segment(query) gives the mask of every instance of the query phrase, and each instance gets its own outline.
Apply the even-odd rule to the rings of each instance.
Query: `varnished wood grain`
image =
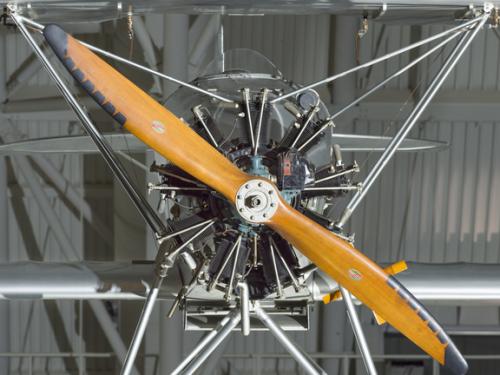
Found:
[[[67,43],[67,54],[82,72],[85,80],[90,80],[94,85],[112,105],[126,117],[125,128],[167,159],[185,171],[213,188],[225,196],[229,201],[234,202],[236,191],[248,177],[238,169],[221,154],[188,126],[122,75],[85,47],[69,36]],[[163,133],[158,132],[163,127]]]
[[[283,202],[269,225],[296,247],[322,270],[351,292],[359,300],[442,364],[444,364],[446,344],[442,344],[424,320],[420,318],[415,310],[392,288],[387,284],[388,276],[384,270],[345,241],[336,236],[329,231],[295,210]],[[354,272],[361,278],[356,280],[349,274]]]

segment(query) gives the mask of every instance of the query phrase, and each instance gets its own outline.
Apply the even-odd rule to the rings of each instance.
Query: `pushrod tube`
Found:
[[[362,184],[363,188],[355,194],[348,204],[342,215],[341,219],[336,224],[339,228],[343,227],[361,201],[366,195],[368,191],[376,179],[393,156],[397,149],[404,140],[433,98],[449,74],[453,69],[467,48],[474,39],[488,18],[490,13],[486,13],[472,31],[466,32],[459,41],[435,77],[398,132],[389,144]]]
[[[56,84],[58,88],[68,104],[78,117],[86,131],[96,145],[108,165],[118,179],[140,213],[158,238],[164,236],[167,232],[167,228],[161,219],[143,196],[137,190],[132,184],[131,180],[126,171],[103,136],[102,136],[62,79],[33,38],[27,29],[20,17],[13,10],[9,15],[13,21],[18,27],[22,34],[42,63],[42,64]]]
[[[425,39],[424,39],[400,49],[387,54],[345,71],[308,85],[276,98],[270,101],[271,105],[290,97],[324,84],[328,83],[364,68],[371,66],[403,53],[440,38],[476,23],[481,20],[483,16],[481,16],[449,29]]]

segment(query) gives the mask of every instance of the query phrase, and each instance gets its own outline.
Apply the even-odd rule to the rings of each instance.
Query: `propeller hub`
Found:
[[[273,217],[277,209],[279,198],[279,193],[275,187],[270,183],[264,180],[256,179],[248,181],[240,187],[237,193],[235,202],[238,213],[245,221],[256,224],[264,223]]]

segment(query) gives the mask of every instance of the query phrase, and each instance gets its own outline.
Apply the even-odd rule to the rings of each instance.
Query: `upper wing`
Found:
[[[57,26],[51,25],[44,29],[45,37],[63,63],[73,76],[102,107],[125,128],[176,165],[221,193],[233,204],[239,187],[253,177],[241,171],[180,120],[119,73]],[[281,199],[276,213],[266,224],[279,233],[319,267],[346,288],[361,301],[439,362],[452,370],[456,374],[464,374],[467,370],[466,362],[443,330],[419,302],[394,278],[388,275],[378,266],[349,244],[294,209]]]

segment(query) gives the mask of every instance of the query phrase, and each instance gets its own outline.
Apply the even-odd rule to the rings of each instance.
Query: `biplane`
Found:
[[[498,4],[473,1],[278,1],[131,1],[87,2],[35,0],[6,3],[4,19],[24,36],[88,135],[12,142],[0,147],[2,153],[42,152],[55,149],[59,152],[99,152],[156,237],[157,255],[154,264],[141,264],[108,277],[107,285],[124,285],[98,291],[87,272],[106,274],[106,266],[86,265],[79,268],[81,284],[74,282],[79,295],[102,293],[99,299],[145,298],[144,307],[122,368],[122,374],[130,374],[156,299],[173,298],[170,316],[183,309],[188,324],[214,328],[173,373],[193,374],[231,331],[238,328],[247,336],[252,329],[268,328],[308,374],[326,373],[285,335],[282,328],[304,323],[311,303],[344,300],[368,373],[376,372],[352,299],[372,310],[377,322],[391,325],[453,374],[466,374],[467,362],[440,324],[402,282],[407,265],[404,261],[381,267],[364,255],[344,227],[395,152],[435,149],[444,146],[438,142],[407,138],[411,130],[480,30],[499,25]],[[449,25],[445,30],[321,80],[305,84],[291,83],[275,69],[261,69],[267,59],[249,51],[223,51],[208,72],[187,83],[70,36],[64,29],[64,20],[108,20],[155,11],[229,15],[246,14],[347,14],[359,17],[363,29],[370,22],[433,22]],[[453,48],[393,138],[335,133],[336,119],[371,94],[445,46],[452,44]],[[433,46],[334,113],[330,113],[317,88],[431,42]],[[159,207],[154,209],[132,182],[115,151],[125,147],[139,150],[152,149],[158,157],[149,169],[158,177],[147,189],[159,192]],[[108,63],[113,60],[178,84],[179,88],[164,102],[148,94]],[[69,280],[75,267],[48,264],[36,266],[43,285],[2,291],[3,295],[43,295],[61,299],[67,293],[50,280],[55,273]],[[63,78],[67,73],[128,135],[102,134]],[[354,183],[359,164],[345,164],[342,153],[361,150],[381,152],[381,156],[363,181]],[[351,198],[339,217],[332,217],[331,206],[342,197]],[[6,266],[2,273],[6,284],[12,276]],[[139,280],[149,279],[146,292],[140,285]],[[56,65],[48,56],[55,55],[60,62]],[[132,278],[139,284],[138,288],[130,288]],[[50,47],[50,51],[41,47],[40,40]]]

